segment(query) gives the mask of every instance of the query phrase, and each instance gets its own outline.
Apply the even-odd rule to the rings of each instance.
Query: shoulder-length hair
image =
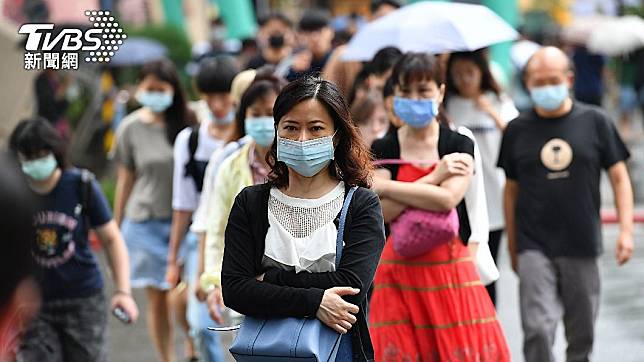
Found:
[[[334,139],[335,148],[334,159],[329,166],[331,175],[343,181],[347,184],[365,187],[370,187],[372,179],[373,168],[371,155],[361,138],[359,131],[352,119],[348,108],[338,88],[332,83],[317,77],[307,76],[287,85],[277,97],[273,110],[276,131],[281,119],[298,104],[309,99],[315,99],[323,105],[333,120],[336,132]],[[277,142],[274,142],[266,159],[271,169],[269,176],[269,183],[274,187],[288,187],[288,167],[282,162],[277,161]]]
[[[43,118],[39,117],[33,117],[21,121],[14,129],[9,140],[9,148],[17,157],[18,152],[29,159],[38,157],[44,151],[52,153],[57,161],[58,167],[64,170],[70,166],[67,158],[66,143],[50,122]]]
[[[486,49],[479,49],[479,50],[468,52],[457,52],[450,54],[447,64],[446,77],[446,86],[445,103],[447,104],[449,97],[461,94],[456,86],[455,81],[452,75],[452,70],[455,63],[459,60],[465,60],[470,61],[478,67],[481,73],[481,79],[480,90],[484,92],[486,91],[490,91],[494,93],[499,97],[501,93],[501,88],[492,74],[486,54]]]
[[[441,64],[436,56],[425,53],[420,53],[408,52],[401,57],[394,67],[390,78],[394,88],[410,83],[424,81],[433,81],[440,87],[444,82],[444,73]],[[439,108],[439,114],[435,117],[439,122],[445,125],[449,124],[444,107],[444,99]]]
[[[164,120],[166,127],[166,136],[169,143],[173,145],[176,137],[180,131],[186,127],[196,124],[196,120],[194,114],[187,108],[187,98],[181,84],[180,79],[175,66],[169,59],[160,59],[143,65],[139,77],[139,82],[148,76],[153,76],[171,85],[174,93],[172,104],[164,112]]]

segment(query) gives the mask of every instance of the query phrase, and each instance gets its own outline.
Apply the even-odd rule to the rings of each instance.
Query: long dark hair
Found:
[[[252,82],[242,95],[235,119],[235,129],[231,137],[227,142],[235,141],[245,136],[245,121],[248,108],[258,101],[272,92],[278,95],[286,83],[284,79],[275,76],[270,73],[264,73],[259,71]]]
[[[394,67],[392,72],[391,79],[394,89],[404,84],[422,81],[434,81],[440,87],[444,82],[444,74],[441,65],[436,56],[425,53],[420,53],[408,52],[401,57]],[[440,123],[445,125],[449,124],[449,120],[445,115],[444,102],[442,102],[439,109],[439,114],[435,117]]]
[[[172,145],[178,133],[186,127],[196,124],[196,120],[193,112],[188,109],[187,104],[187,98],[181,85],[179,76],[173,63],[167,59],[160,59],[143,65],[139,77],[140,82],[149,75],[153,76],[163,81],[171,84],[174,94],[172,104],[164,112],[164,120],[166,127],[166,134],[168,142]]]
[[[371,155],[361,138],[359,132],[352,119],[347,105],[338,88],[332,83],[318,77],[305,76],[287,85],[277,97],[273,110],[276,130],[280,119],[290,111],[298,104],[309,99],[316,99],[324,106],[333,120],[336,132],[335,140],[335,158],[329,167],[332,176],[342,180],[347,184],[367,187],[371,185],[373,168]],[[274,187],[288,187],[288,167],[282,162],[277,161],[277,142],[274,142],[266,159],[271,169],[269,176],[269,183]]]
[[[501,88],[496,81],[491,72],[486,54],[486,49],[480,49],[472,52],[457,52],[450,55],[447,63],[446,78],[446,92],[444,102],[446,105],[449,98],[454,95],[459,95],[460,93],[456,86],[455,81],[452,75],[452,70],[455,63],[459,60],[463,60],[470,61],[478,67],[481,73],[481,82],[480,87],[481,91],[491,91],[500,97],[501,92]]]
[[[9,147],[16,157],[16,159],[19,153],[30,159],[38,157],[43,151],[51,152],[56,159],[59,168],[66,169],[69,165],[66,148],[67,144],[50,122],[41,117],[33,117],[21,121],[14,129],[9,140]]]

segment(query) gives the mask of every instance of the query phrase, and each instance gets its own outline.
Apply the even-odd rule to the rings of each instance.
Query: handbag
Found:
[[[412,258],[424,254],[434,248],[452,240],[458,235],[459,225],[458,215],[455,209],[445,212],[438,212],[430,211],[414,208],[408,208],[391,223],[391,231],[393,246],[394,250],[403,257]]]
[[[341,334],[328,327],[316,318],[296,318],[292,317],[282,318],[263,318],[246,316],[232,345],[229,350],[237,362],[244,362],[248,361],[259,362],[279,362],[309,361],[334,362],[340,346]],[[342,255],[344,228],[349,205],[358,186],[353,186],[344,201],[340,218],[336,243],[336,253],[335,264],[337,270]]]
[[[424,254],[435,247],[448,242],[453,239],[458,235],[459,227],[459,221],[456,209],[452,209],[446,212],[441,212],[431,211],[407,207],[391,224],[391,231],[393,246],[394,250],[403,257],[412,258]],[[381,159],[374,162],[375,166],[397,164],[428,163],[428,160]]]
[[[498,280],[500,276],[499,270],[498,269],[491,254],[488,243],[480,243],[477,249],[476,258],[475,263],[481,280],[484,285],[488,285]]]

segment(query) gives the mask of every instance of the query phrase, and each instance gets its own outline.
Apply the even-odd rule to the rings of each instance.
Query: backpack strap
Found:
[[[195,156],[196,151],[198,147],[199,135],[199,131],[200,123],[191,128],[191,132],[189,137],[188,146],[189,158],[185,166],[185,176],[191,176],[194,180],[196,185],[200,184],[198,177],[197,166]]]
[[[85,169],[81,169],[81,175],[79,187],[79,202],[76,206],[74,212],[76,220],[80,220],[82,216],[84,219],[84,228],[83,233],[87,233],[90,226],[90,222],[89,215],[87,211],[90,209],[93,190],[93,182],[95,178],[94,174],[89,171]]]

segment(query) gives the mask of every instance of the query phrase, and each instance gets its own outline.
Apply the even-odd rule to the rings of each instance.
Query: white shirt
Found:
[[[207,224],[211,214],[208,206],[211,205],[210,198],[216,184],[216,178],[219,167],[223,161],[238,150],[249,141],[251,140],[251,136],[245,136],[237,141],[229,143],[213,152],[205,172],[202,190],[199,200],[198,207],[193,216],[193,221],[189,229],[195,233],[205,233],[207,229]]]
[[[503,170],[497,167],[497,162],[503,132],[497,128],[493,119],[487,114],[479,109],[473,101],[459,96],[454,96],[449,99],[447,109],[450,119],[457,126],[467,127],[473,134],[480,151],[482,162],[482,171],[485,182],[485,191],[487,200],[490,231],[504,228],[504,220],[502,202],[505,177]],[[508,122],[517,117],[519,113],[510,98],[503,94],[498,98],[493,92],[486,92],[485,96],[504,121]]]
[[[190,157],[188,143],[193,128],[189,127],[184,129],[177,135],[174,146],[174,160],[173,183],[172,208],[175,210],[188,211],[192,212],[197,209],[199,201],[199,192],[192,176],[186,174],[185,167]],[[198,144],[194,156],[195,160],[207,162],[210,158],[214,151],[224,146],[224,140],[214,138],[209,134],[208,129],[209,122],[203,121],[199,127]]]
[[[336,244],[338,231],[334,222],[343,207],[345,189],[344,182],[340,182],[333,190],[318,199],[303,199],[291,197],[274,188],[270,192],[268,212],[269,227],[265,240],[265,249],[264,266],[277,266],[289,269],[293,268],[297,272],[322,272],[335,271]]]
[[[457,132],[470,138],[474,143],[474,174],[464,197],[471,233],[468,243],[488,243],[489,239],[489,221],[484,178],[481,171],[482,167],[482,162],[478,146],[471,131],[464,127],[458,127]]]
[[[474,143],[474,156],[475,160],[474,171],[474,175],[466,192],[464,197],[471,233],[468,243],[478,243],[477,253],[475,259],[475,263],[481,279],[484,284],[487,285],[499,279],[499,272],[496,266],[488,245],[489,239],[488,207],[486,201],[486,192],[484,179],[482,170],[482,161],[478,146],[471,131],[464,127],[458,127],[457,132],[470,138]]]

